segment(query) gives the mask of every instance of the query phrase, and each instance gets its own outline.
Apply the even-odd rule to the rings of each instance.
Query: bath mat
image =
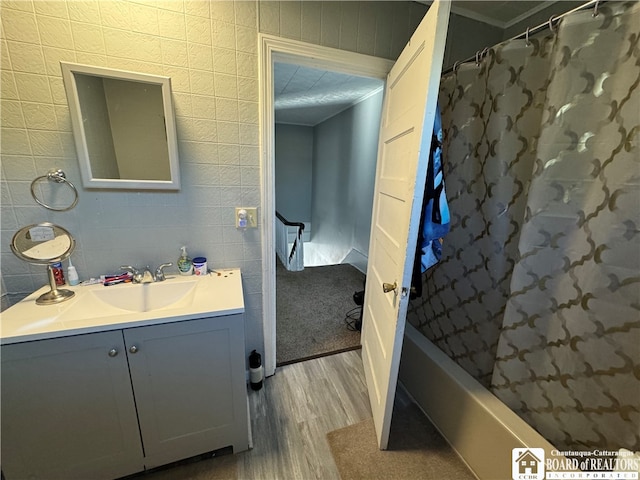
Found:
[[[473,480],[475,477],[426,417],[413,402],[395,408],[391,426],[389,449],[384,452],[378,449],[374,426],[372,418],[344,428],[329,432],[327,438],[342,480],[413,480],[417,479],[430,480]]]

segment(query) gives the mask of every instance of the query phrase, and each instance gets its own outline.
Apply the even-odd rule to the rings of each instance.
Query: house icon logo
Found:
[[[545,476],[544,459],[545,452],[543,448],[514,448],[512,451],[512,476],[513,480],[544,480]]]

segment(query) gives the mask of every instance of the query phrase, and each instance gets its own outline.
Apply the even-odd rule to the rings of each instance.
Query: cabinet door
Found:
[[[2,381],[1,402],[2,470],[7,480],[18,478],[45,478],[83,479],[113,478],[143,470],[143,454],[121,330],[2,346]]]
[[[248,449],[247,400],[245,375],[243,315],[228,316],[127,329],[124,333],[145,454],[145,466],[150,468],[231,445],[236,452]]]

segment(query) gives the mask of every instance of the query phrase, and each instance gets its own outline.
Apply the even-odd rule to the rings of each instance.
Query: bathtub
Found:
[[[512,479],[512,448],[543,448],[547,459],[555,447],[544,438],[412,326],[407,323],[405,331],[399,378],[402,385],[461,458],[480,480]]]

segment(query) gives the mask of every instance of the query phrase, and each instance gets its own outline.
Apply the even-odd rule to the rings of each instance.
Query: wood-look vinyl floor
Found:
[[[360,351],[356,350],[287,365],[279,368],[275,375],[267,379],[262,390],[249,392],[253,443],[253,449],[243,452],[202,459],[197,458],[127,478],[149,480],[341,480],[327,437],[329,432],[360,423],[371,418],[371,413]],[[458,474],[465,466],[451,466],[451,461],[440,461],[441,454],[453,454],[448,446],[438,444],[438,448],[428,447],[434,460],[427,469],[415,478],[447,479],[474,477],[471,473]],[[366,450],[356,448],[364,445],[348,443],[347,449],[355,455],[364,455],[353,460],[360,461],[366,457]],[[401,407],[412,401],[403,390],[399,389],[396,396],[396,405]],[[364,443],[372,443],[373,437],[362,439]],[[378,475],[363,478],[383,478]]]
[[[253,450],[238,454],[238,479],[317,479],[328,480],[340,478],[326,439],[327,432],[357,423],[371,416],[360,351],[351,351],[343,353],[280,367],[276,374],[266,380],[262,390],[249,393],[253,441]]]

